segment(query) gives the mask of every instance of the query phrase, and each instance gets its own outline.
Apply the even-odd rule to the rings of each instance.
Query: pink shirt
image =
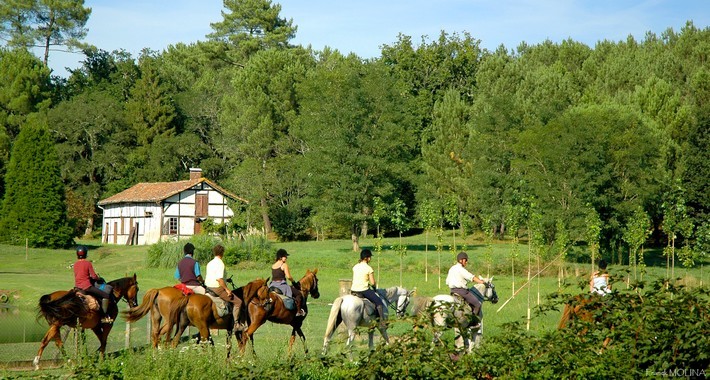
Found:
[[[98,276],[95,272],[92,263],[86,260],[77,260],[73,266],[75,281],[75,287],[85,290],[92,286],[90,279],[98,279]]]

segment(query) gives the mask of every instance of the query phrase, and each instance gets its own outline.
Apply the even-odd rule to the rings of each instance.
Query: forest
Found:
[[[223,18],[201,42],[172,45],[160,52],[145,50],[136,58],[122,50],[109,52],[82,42],[91,10],[80,1],[35,1],[0,4],[0,166],[2,205],[0,242],[41,247],[63,247],[79,237],[97,233],[102,213],[96,202],[138,183],[186,180],[189,167],[201,167],[206,176],[248,201],[227,228],[232,232],[256,228],[282,241],[357,237],[451,229],[489,239],[527,239],[546,254],[581,252],[576,259],[589,261],[588,247],[614,263],[642,262],[643,246],[662,247],[669,258],[690,267],[705,259],[710,241],[710,64],[710,29],[688,23],[680,30],[646,35],[643,40],[599,41],[593,47],[571,40],[486,49],[467,32],[442,33],[434,39],[398,34],[377,58],[367,59],[326,48],[322,52],[291,44],[298,26],[280,14],[281,6],[268,0],[224,0]],[[80,50],[85,58],[66,78],[53,75],[46,63],[53,46]],[[39,46],[44,55],[37,58],[30,50]]]

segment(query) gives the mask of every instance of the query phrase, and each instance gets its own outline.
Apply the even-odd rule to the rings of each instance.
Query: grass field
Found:
[[[0,312],[0,355],[4,361],[28,361],[33,358],[46,328],[45,320],[35,320],[37,302],[40,296],[55,290],[70,288],[73,284],[71,265],[75,260],[74,250],[49,250],[0,245],[0,287],[10,298],[11,309]],[[503,324],[512,321],[525,321],[529,306],[533,307],[547,295],[561,289],[566,292],[583,292],[578,284],[586,282],[590,268],[589,264],[564,264],[564,279],[558,279],[559,264],[552,264],[526,288],[519,289],[527,280],[527,245],[520,245],[515,279],[511,274],[510,243],[495,243],[490,249],[478,241],[457,238],[457,252],[464,248],[471,258],[469,269],[484,276],[494,275],[500,302],[496,305],[484,303],[484,336],[504,334]],[[353,251],[349,239],[311,242],[273,243],[273,251],[282,247],[290,252],[289,265],[295,278],[300,278],[307,269],[318,269],[321,298],[316,300],[309,298],[309,314],[303,328],[311,354],[320,352],[330,304],[339,294],[339,279],[351,279],[351,267],[358,261],[359,253]],[[447,269],[454,263],[455,252],[448,249],[454,238],[447,235],[443,252],[436,252],[433,236],[419,235],[402,239],[408,250],[402,258],[389,247],[399,243],[399,239],[383,239],[383,252],[372,259],[371,265],[376,271],[379,287],[402,286],[408,289],[417,288],[417,297],[449,293],[444,283]],[[174,285],[173,270],[150,268],[144,264],[148,247],[104,246],[95,241],[83,241],[90,247],[89,258],[99,274],[109,280],[136,274],[141,288],[139,298],[149,289]],[[259,358],[278,357],[285,355],[290,330],[288,326],[267,323],[255,333],[255,348]],[[247,262],[226,269],[239,287],[257,277],[270,276],[270,264]],[[560,316],[559,312],[532,317],[529,328],[534,332],[555,329]],[[110,336],[109,351],[118,350],[125,346],[127,328],[123,320],[118,319]],[[147,317],[130,327],[132,345],[147,344]],[[703,268],[689,270],[676,269],[676,275],[695,286],[704,282]],[[411,328],[411,324],[404,320],[393,323],[390,330],[395,337]],[[614,286],[624,286],[625,268],[610,267],[615,279]],[[665,276],[665,267],[647,267],[647,279]],[[345,337],[342,332],[331,344],[331,352],[341,351]],[[97,339],[89,331],[87,340],[90,351],[99,346]],[[51,343],[43,358],[50,359],[56,357],[55,345]],[[224,350],[224,331],[215,338],[218,350]],[[361,349],[365,347],[367,335],[363,333],[355,344]],[[361,246],[374,249],[375,239],[361,240]],[[294,353],[302,355],[303,349],[298,341]],[[513,299],[513,279],[518,293]],[[125,309],[127,304],[121,303],[118,308]],[[186,343],[182,349],[190,349]]]

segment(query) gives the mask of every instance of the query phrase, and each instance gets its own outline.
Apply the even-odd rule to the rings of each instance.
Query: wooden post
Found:
[[[28,259],[28,238],[26,238],[26,262]]]
[[[126,322],[125,329],[125,348],[128,349],[130,348],[130,342],[131,328],[131,324],[130,322]]]

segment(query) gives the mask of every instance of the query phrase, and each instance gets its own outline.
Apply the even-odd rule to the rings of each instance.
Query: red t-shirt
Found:
[[[98,276],[95,272],[92,263],[86,260],[77,260],[73,266],[75,282],[75,287],[85,290],[92,286],[90,279],[98,280]]]

